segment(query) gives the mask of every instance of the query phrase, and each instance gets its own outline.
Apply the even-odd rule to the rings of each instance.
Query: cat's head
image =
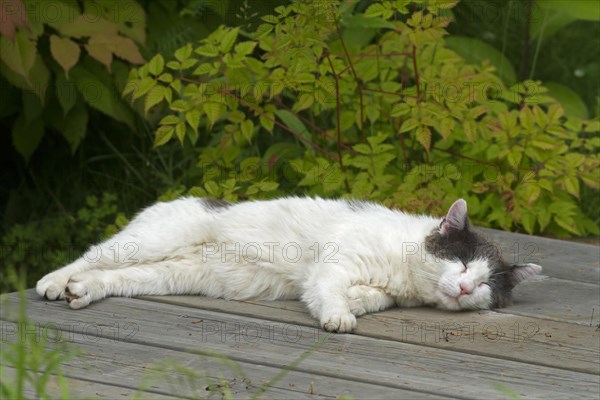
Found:
[[[520,282],[541,272],[542,267],[535,264],[508,264],[502,258],[498,246],[488,240],[482,235],[471,228],[467,216],[467,204],[463,199],[459,199],[450,208],[446,216],[440,224],[439,228],[434,229],[427,237],[425,243],[427,252],[434,256],[440,269],[440,277],[436,287],[437,308],[454,310],[500,308],[510,305],[512,297],[512,289]]]

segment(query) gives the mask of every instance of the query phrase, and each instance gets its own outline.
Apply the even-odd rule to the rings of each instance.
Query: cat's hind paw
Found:
[[[71,309],[78,309],[83,308],[91,303],[91,297],[87,290],[86,286],[80,282],[70,281],[65,289],[65,298]]]
[[[59,272],[53,272],[46,275],[36,283],[36,291],[40,296],[44,297],[49,300],[59,300],[65,298],[65,289],[67,285],[69,278],[67,275]]]
[[[338,314],[331,314],[321,319],[320,323],[324,330],[331,332],[344,333],[348,333],[353,331],[356,327],[357,323],[356,318],[353,314],[349,313],[343,313]]]
[[[77,309],[84,308],[92,302],[99,300],[105,297],[105,288],[101,278],[102,271],[88,271],[76,274],[70,278],[65,289],[65,298],[71,309]]]

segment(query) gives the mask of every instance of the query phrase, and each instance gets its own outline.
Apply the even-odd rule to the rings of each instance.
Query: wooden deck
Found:
[[[58,334],[82,350],[80,355],[63,365],[73,397],[130,398],[143,386],[141,398],[206,397],[220,398],[219,391],[230,391],[234,398],[250,398],[268,381],[274,384],[258,398],[291,399],[350,397],[356,399],[438,398],[487,399],[512,398],[567,399],[600,399],[600,247],[486,230],[488,235],[502,244],[505,259],[523,262],[537,262],[544,266],[543,277],[520,285],[516,291],[514,306],[495,312],[490,311],[453,313],[427,309],[395,309],[358,318],[358,330],[353,334],[328,334],[318,328],[299,302],[241,302],[182,296],[131,299],[111,298],[78,311],[70,310],[65,302],[49,302],[39,298],[33,290],[28,291],[28,317],[38,324],[39,334],[44,334],[46,327],[58,328]],[[11,305],[1,313],[3,339],[17,340],[20,334]],[[210,381],[218,382],[222,377],[227,382],[211,392],[206,389]],[[160,375],[152,371],[167,358],[171,366],[162,365]],[[200,377],[188,382],[186,369],[193,371]],[[282,378],[270,381],[290,366],[291,371]],[[17,294],[10,294],[9,304],[18,304]]]

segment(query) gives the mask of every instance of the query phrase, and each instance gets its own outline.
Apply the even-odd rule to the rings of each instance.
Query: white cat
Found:
[[[77,309],[109,296],[197,294],[228,299],[301,299],[325,330],[349,333],[356,327],[356,316],[383,310],[395,306],[408,307],[426,305],[450,310],[495,308],[510,305],[512,288],[519,282],[540,272],[542,268],[534,264],[509,265],[501,259],[498,248],[472,229],[468,223],[466,202],[462,198],[453,204],[444,219],[406,214],[370,202],[303,198],[288,198],[232,204],[223,201],[195,198],[182,198],[171,202],[158,203],[144,210],[123,230],[108,240],[91,248],[83,257],[41,279],[37,284],[36,292],[50,300],[66,298],[71,308]]]

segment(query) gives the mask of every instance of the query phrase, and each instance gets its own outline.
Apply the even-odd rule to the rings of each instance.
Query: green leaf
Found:
[[[180,142],[182,144],[183,144],[185,137],[186,130],[186,126],[184,121],[180,121],[175,127],[175,132],[176,136]]]
[[[144,107],[144,111],[146,115],[151,108],[164,100],[165,92],[166,88],[162,86],[157,85],[152,87],[148,92],[145,98]]]
[[[180,112],[184,112],[188,111],[191,107],[190,106],[186,101],[182,100],[177,100],[172,103],[171,102],[170,108],[171,110]]]
[[[226,53],[230,51],[237,38],[238,34],[240,28],[238,27],[236,28],[229,28],[226,32],[222,37],[220,42],[218,46],[219,50],[223,53]]]
[[[394,105],[391,111],[391,116],[394,117],[398,117],[410,113],[411,109],[409,105],[405,103],[399,103]]]
[[[548,90],[548,94],[559,102],[562,106],[566,115],[570,117],[574,117],[582,119],[588,118],[589,114],[587,107],[585,103],[578,94],[568,87],[564,85],[554,82],[545,82],[544,85]]]
[[[464,132],[466,137],[469,142],[474,142],[477,136],[477,125],[475,121],[467,119],[468,120],[463,121],[463,126]]]
[[[399,130],[399,133],[402,133],[410,131],[414,129],[420,125],[419,121],[413,118],[408,119],[402,123],[402,125]]]
[[[518,168],[520,164],[522,157],[522,153],[523,149],[519,147],[513,147],[509,152],[507,158],[507,160],[509,164],[512,168]]]
[[[174,115],[167,115],[158,123],[161,125],[174,125],[178,123],[179,122],[179,118]]]
[[[133,101],[143,96],[147,93],[154,87],[158,84],[155,79],[151,77],[145,77],[135,82],[136,87],[133,93]]]
[[[208,43],[195,49],[195,53],[208,57],[215,57],[219,55],[219,49],[215,46],[211,44]]]
[[[193,50],[192,45],[189,43],[175,51],[174,55],[177,60],[181,63],[186,60],[191,56]]]
[[[254,125],[252,120],[248,119],[247,119],[240,124],[240,129],[244,137],[248,142],[249,143],[251,143],[252,137],[253,137]]]
[[[235,53],[236,53],[242,56],[245,56],[253,52],[254,48],[255,48],[257,43],[253,41],[245,41],[239,43],[235,45]]]
[[[87,103],[92,107],[117,120],[126,123],[132,130],[134,127],[134,119],[131,110],[126,103],[122,101],[115,88],[111,83],[113,78],[101,67],[97,70],[91,72],[88,66],[85,66],[80,63],[73,68],[70,73],[72,79],[75,81],[77,88]]]
[[[447,139],[453,132],[456,125],[454,119],[450,117],[445,117],[447,118],[443,118],[440,124],[440,133],[444,139]]]
[[[161,75],[164,69],[164,64],[165,64],[163,56],[160,54],[158,54],[155,56],[149,61],[148,66],[148,71],[155,76]]]
[[[24,30],[18,30],[13,41],[4,36],[0,36],[0,57],[5,64],[15,72],[25,78],[28,83],[29,81],[29,74],[35,62],[37,53],[36,47],[36,43],[30,39]]]
[[[68,78],[68,71],[76,64],[79,59],[80,53],[80,47],[74,42],[68,38],[62,38],[55,35],[50,35],[50,50],[53,57],[61,67],[65,70],[65,74]]]
[[[430,148],[431,144],[431,132],[429,128],[421,126],[416,131],[416,138],[419,143],[423,146],[427,153],[429,153]]]
[[[492,46],[479,39],[454,35],[446,38],[445,40],[447,47],[455,51],[469,63],[476,64],[481,64],[484,60],[488,60],[494,65],[499,76],[507,86],[513,85],[516,81],[516,74],[512,65],[508,59]]]
[[[275,116],[271,113],[264,113],[266,114],[261,114],[259,118],[261,126],[263,126],[267,131],[272,133],[273,132]]]
[[[214,125],[225,112],[226,108],[225,104],[216,102],[204,102],[203,105],[203,109],[207,116],[210,122],[211,126]]]
[[[88,123],[88,108],[80,101],[67,115],[64,119],[64,124],[61,131],[62,134],[68,142],[72,153],[74,153],[85,136]]]
[[[564,176],[561,180],[561,181],[564,185],[568,193],[577,198],[579,198],[580,194],[580,188],[578,179],[574,176]]]
[[[89,55],[98,61],[103,64],[110,70],[113,59],[113,54],[109,46],[109,44],[103,41],[98,41],[97,36],[93,36],[88,42],[85,47]]]
[[[200,120],[201,112],[198,110],[192,110],[186,113],[185,114],[185,118],[192,130],[197,133]]]
[[[292,108],[292,112],[297,112],[305,109],[310,107],[314,102],[314,98],[313,94],[307,93],[302,93],[298,98],[298,100],[294,104]]]
[[[197,186],[194,186],[188,190],[187,194],[194,197],[205,197],[207,196],[207,192],[202,188]]]
[[[12,130],[12,136],[13,144],[20,155],[28,162],[31,156],[40,143],[44,133],[44,126],[43,121],[40,117],[28,123],[27,122],[24,113],[21,113],[13,125]]]
[[[311,137],[310,133],[305,126],[294,114],[287,110],[279,109],[275,113],[278,118],[281,119],[284,125],[296,133],[310,141]],[[303,141],[303,144],[309,145]]]
[[[58,102],[63,110],[63,115],[67,115],[67,114],[73,107],[77,101],[77,86],[72,82],[67,80],[64,74],[57,74],[54,84],[56,91],[56,97],[58,100]]]
[[[553,219],[559,226],[571,233],[576,235],[580,235],[580,233],[575,224],[575,223],[571,217],[564,215],[558,214],[560,215],[555,215]]]
[[[173,135],[175,131],[175,127],[171,125],[161,125],[157,130],[155,136],[153,147],[155,148],[160,146],[164,144],[170,140]]]

